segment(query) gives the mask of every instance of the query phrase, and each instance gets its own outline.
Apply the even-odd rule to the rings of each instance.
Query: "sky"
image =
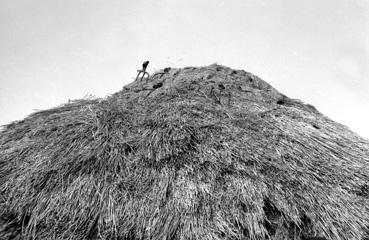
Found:
[[[198,0],[118,0],[0,0],[0,125],[21,119],[37,110],[50,108],[89,95],[104,97],[120,90],[125,85],[133,81],[143,61],[150,60],[148,71],[152,72],[167,67],[204,66],[216,63],[250,72],[262,78],[284,94],[313,105],[321,112],[333,120],[345,125],[363,137],[369,140],[369,1],[365,0]]]

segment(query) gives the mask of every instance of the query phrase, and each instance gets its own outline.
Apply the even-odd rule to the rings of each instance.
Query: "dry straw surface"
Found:
[[[305,239],[360,240],[368,237],[369,217],[369,142],[351,131],[346,127],[327,118],[310,105],[283,95],[261,79],[247,72],[214,64],[206,67],[171,69],[125,86],[123,90],[103,99],[80,99],[52,109],[37,112],[20,121],[6,125],[0,133],[0,239],[126,239],[175,240],[296,239]]]

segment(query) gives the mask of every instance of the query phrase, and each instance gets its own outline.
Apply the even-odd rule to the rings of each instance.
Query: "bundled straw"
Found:
[[[354,133],[344,126],[330,120],[311,106],[282,95],[267,83],[252,74],[214,64],[208,67],[171,69],[164,75],[153,75],[149,82],[134,82],[119,92],[104,99],[85,99],[77,100],[53,109],[37,112],[22,120],[6,125],[0,133],[0,239],[147,239],[187,240],[253,239],[311,239],[315,236],[335,240],[356,240],[368,238],[369,216],[369,142]]]

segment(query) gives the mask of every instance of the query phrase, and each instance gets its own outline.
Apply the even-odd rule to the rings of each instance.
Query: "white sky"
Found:
[[[149,72],[169,66],[176,67],[209,65],[215,62],[234,68],[246,70],[261,77],[287,96],[300,99],[317,107],[319,111],[336,121],[345,124],[365,138],[369,137],[369,0],[229,0],[225,1],[207,0],[134,0],[0,0],[0,125],[20,119],[38,109],[46,109],[89,94],[102,97],[120,90],[123,86],[132,81],[144,60],[150,60]]]

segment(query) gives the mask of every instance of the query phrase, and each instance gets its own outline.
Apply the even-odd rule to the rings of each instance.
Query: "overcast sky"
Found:
[[[46,109],[89,94],[102,97],[120,90],[133,79],[144,60],[150,60],[149,72],[167,67],[202,66],[217,63],[238,69],[243,69],[261,77],[287,96],[299,99],[311,104],[328,117],[349,127],[363,137],[369,138],[369,0],[229,0],[225,1],[209,0],[134,0],[0,0],[0,125],[20,119],[38,109]]]

